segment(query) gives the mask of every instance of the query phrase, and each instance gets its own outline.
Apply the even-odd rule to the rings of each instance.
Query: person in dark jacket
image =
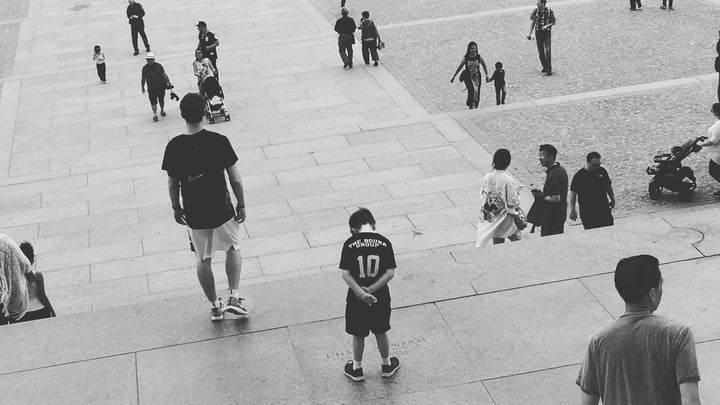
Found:
[[[127,16],[131,29],[131,37],[135,56],[139,54],[138,41],[138,34],[140,34],[147,52],[151,51],[149,43],[145,32],[143,19],[145,12],[141,4],[137,3],[133,0],[128,0],[129,4],[126,11]]]
[[[338,33],[338,42],[339,52],[344,64],[343,69],[349,69],[353,68],[353,45],[355,42],[354,32],[356,31],[356,25],[354,19],[348,16],[348,9],[343,7],[341,11],[342,17],[336,21],[334,30]]]
[[[377,46],[380,41],[380,36],[374,21],[370,19],[370,15],[368,11],[363,11],[358,29],[362,31],[361,39],[362,43],[362,54],[365,65],[369,65],[371,55],[375,65],[377,68],[379,61],[378,50]]]
[[[493,80],[496,94],[496,105],[505,104],[506,91],[505,74],[502,63],[498,61],[495,65],[496,70],[494,72],[492,76],[487,78],[487,82],[492,82]]]

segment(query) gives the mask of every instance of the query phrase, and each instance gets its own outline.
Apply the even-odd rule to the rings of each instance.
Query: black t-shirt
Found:
[[[356,25],[354,19],[348,16],[344,16],[339,19],[336,22],[334,29],[338,34],[353,34],[356,29]]]
[[[237,162],[238,158],[227,137],[207,130],[203,130],[193,135],[180,135],[173,138],[166,147],[162,167],[172,177],[179,180],[182,194],[183,207],[188,226],[193,229],[215,229],[234,217],[234,210],[228,190],[225,175],[225,170]]]
[[[205,34],[199,33],[198,37],[199,41],[199,47],[202,49],[204,57],[213,58],[217,58],[217,47],[211,49],[207,47],[215,43],[217,39],[214,33],[207,31]]]
[[[368,287],[378,280],[389,269],[394,269],[396,265],[393,249],[390,241],[383,236],[379,234],[371,232],[356,233],[344,242],[341,257],[339,268],[343,270],[349,270],[352,276],[358,283],[361,287]]]
[[[604,167],[600,167],[592,173],[584,168],[582,168],[574,175],[571,183],[570,190],[577,193],[580,210],[581,215],[599,211],[605,212],[610,210],[607,192],[611,182],[609,175]]]
[[[167,83],[165,79],[165,73],[164,69],[162,65],[156,62],[144,65],[142,69],[142,77],[146,79],[148,88],[149,90],[158,91],[165,90],[167,87]]]

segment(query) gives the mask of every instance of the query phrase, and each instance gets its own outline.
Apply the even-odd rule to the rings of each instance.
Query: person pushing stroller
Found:
[[[194,74],[198,79],[198,91],[202,96],[203,92],[202,84],[204,80],[209,76],[216,77],[217,73],[209,58],[204,57],[202,50],[198,48],[195,52],[195,59],[193,63],[193,68]]]

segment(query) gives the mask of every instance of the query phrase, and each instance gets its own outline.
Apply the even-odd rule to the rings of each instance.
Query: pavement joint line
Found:
[[[485,11],[468,14],[450,16],[424,19],[412,21],[379,25],[380,29],[389,29],[402,28],[428,24],[437,23],[450,22],[495,15],[516,13],[522,11],[526,11],[535,9],[536,5],[530,5],[526,6],[523,6]],[[597,2],[595,0],[561,0],[552,3],[553,8],[561,6]]]

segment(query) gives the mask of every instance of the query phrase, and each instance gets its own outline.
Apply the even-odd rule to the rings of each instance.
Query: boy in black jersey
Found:
[[[390,328],[391,300],[387,283],[393,278],[396,265],[392,246],[389,240],[375,232],[375,219],[367,208],[360,208],[351,215],[349,221],[352,236],[344,242],[339,267],[342,271],[342,277],[349,287],[346,300],[346,332],[353,336],[353,360],[348,361],[344,368],[344,375],[355,381],[365,380],[362,367],[362,359],[365,339],[371,330],[376,338],[377,344],[382,360],[382,377],[391,377],[400,367],[399,360],[389,355],[390,346],[387,332]]]

